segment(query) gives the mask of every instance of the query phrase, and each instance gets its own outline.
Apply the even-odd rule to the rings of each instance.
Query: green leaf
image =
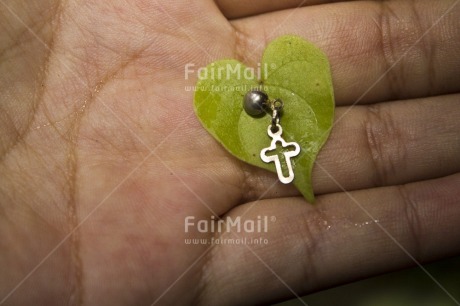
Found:
[[[196,114],[203,125],[231,154],[250,164],[276,172],[274,163],[265,164],[260,158],[259,154],[262,149],[269,146],[271,140],[266,133],[271,121],[269,114],[257,119],[247,115],[242,106],[243,98],[247,91],[257,88],[264,90],[271,99],[280,98],[284,103],[281,124],[283,131],[283,137],[287,142],[296,141],[300,146],[302,151],[293,161],[295,177],[293,182],[308,202],[314,202],[314,196],[311,183],[311,172],[315,158],[328,137],[333,122],[334,104],[332,81],[328,60],[322,51],[307,41],[297,36],[288,35],[280,37],[269,44],[265,50],[259,69],[251,69],[236,60],[221,60],[211,63],[201,72],[194,98],[194,106]]]

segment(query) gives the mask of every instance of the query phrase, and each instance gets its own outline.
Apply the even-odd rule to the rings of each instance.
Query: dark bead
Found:
[[[268,96],[265,92],[258,90],[252,90],[245,94],[243,105],[244,109],[249,115],[254,116],[258,116],[264,113],[265,111],[264,109],[268,100]]]

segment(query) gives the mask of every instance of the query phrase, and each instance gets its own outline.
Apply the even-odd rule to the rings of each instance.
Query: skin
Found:
[[[0,2],[0,174],[0,305],[191,305],[248,305],[269,303],[416,264],[460,254],[460,158],[459,88],[460,8],[456,1],[347,1],[318,5],[328,1],[257,1],[229,0],[165,1],[8,1]],[[183,89],[196,83],[196,74],[184,80],[184,64],[193,63],[199,68],[216,59],[235,58],[255,67],[267,42],[282,34],[297,34],[313,42],[327,54],[331,62],[337,107],[336,124],[314,167],[313,179],[317,200],[314,205],[306,203],[295,188],[277,183],[276,175],[244,164],[228,154],[201,126],[192,111],[193,92]],[[186,245],[184,238],[212,238],[220,235],[199,233],[196,228],[184,233],[184,218],[208,219],[213,215],[255,219],[259,216],[274,216],[267,233],[228,233],[223,238],[262,237],[270,242],[260,245]]]

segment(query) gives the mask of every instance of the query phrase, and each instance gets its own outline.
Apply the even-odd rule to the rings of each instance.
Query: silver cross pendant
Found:
[[[294,177],[294,171],[293,173],[291,158],[297,156],[300,152],[300,147],[298,143],[294,142],[287,142],[281,137],[282,133],[282,129],[279,123],[274,126],[270,125],[268,128],[268,134],[272,139],[270,146],[261,150],[260,155],[263,162],[267,163],[274,162],[277,173],[279,179],[282,183],[287,184],[293,181]],[[284,176],[279,154],[283,154],[285,163],[288,170],[288,176]],[[273,154],[277,147],[277,142],[284,148],[290,148],[293,150],[288,150],[277,154],[276,152]],[[272,133],[272,127],[276,127],[277,128],[276,132]]]

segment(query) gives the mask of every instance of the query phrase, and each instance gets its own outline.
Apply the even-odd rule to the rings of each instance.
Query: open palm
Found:
[[[235,0],[163,1],[61,2],[1,1],[0,68],[1,103],[0,190],[0,304],[11,305],[96,305],[259,304],[299,295],[356,279],[459,253],[460,249],[460,174],[460,122],[459,91],[460,6],[457,1],[432,1],[344,2],[321,5],[323,1],[245,1]],[[193,92],[185,89],[196,82],[196,73],[185,78],[184,65],[192,63],[196,69],[220,58],[235,58],[255,67],[267,42],[282,34],[297,34],[317,44],[331,59],[337,108],[332,135],[319,156],[313,175],[317,203],[309,205],[292,186],[279,185],[275,174],[246,165],[227,153],[201,126],[192,112]],[[185,230],[185,219],[211,220],[211,216],[240,216],[245,220],[269,217],[267,233],[203,233],[194,225]],[[187,238],[219,238],[263,238],[263,244],[186,244]]]

